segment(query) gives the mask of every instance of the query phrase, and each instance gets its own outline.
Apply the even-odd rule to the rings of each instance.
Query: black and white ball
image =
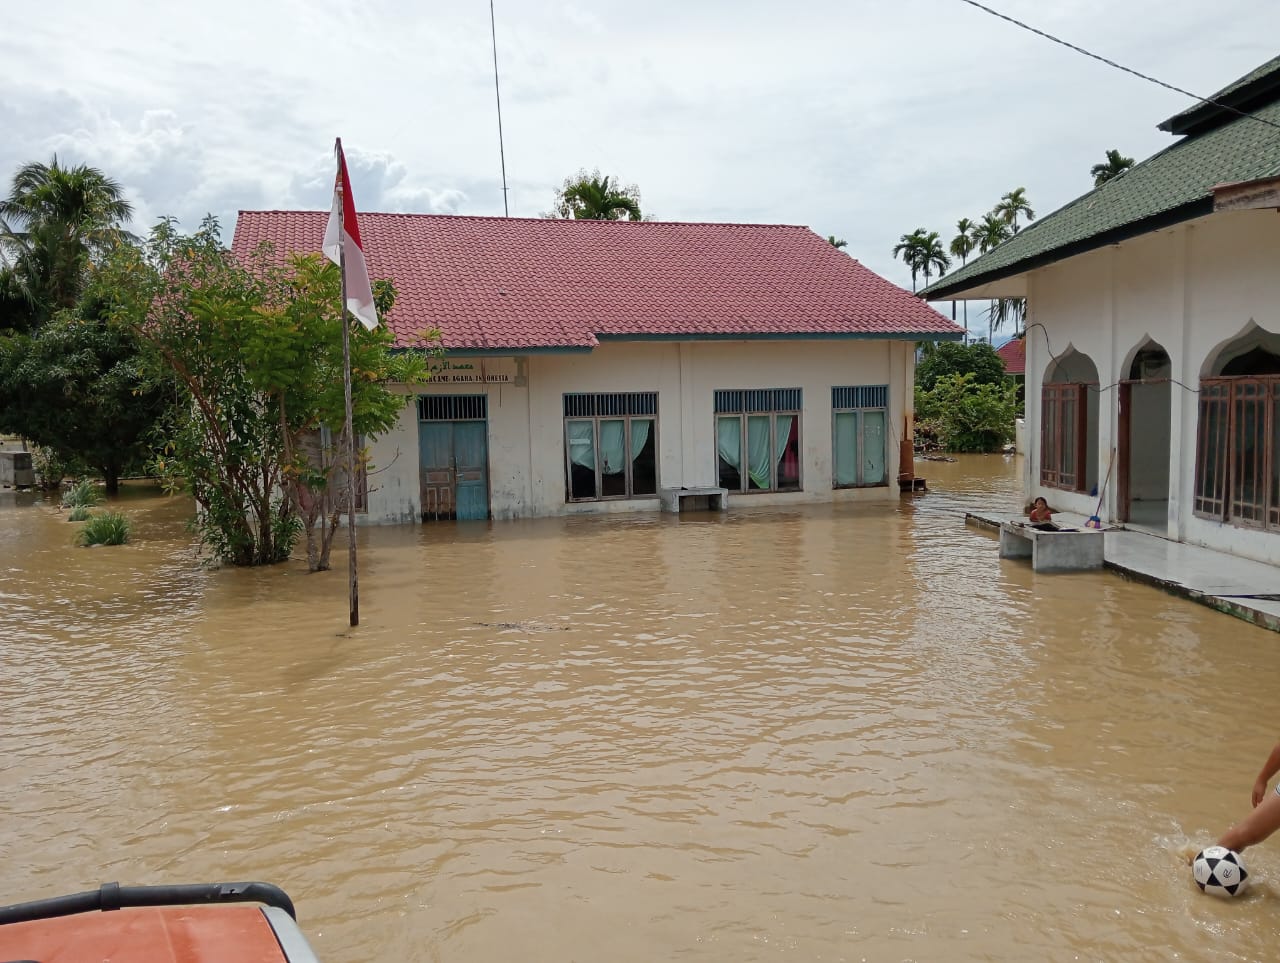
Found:
[[[1248,887],[1249,875],[1242,858],[1239,853],[1221,846],[1211,846],[1197,854],[1193,862],[1193,876],[1196,883],[1201,890],[1211,895],[1227,898],[1241,895]]]

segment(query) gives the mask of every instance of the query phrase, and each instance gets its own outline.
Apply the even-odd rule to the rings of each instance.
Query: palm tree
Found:
[[[893,257],[901,259],[911,272],[913,294],[916,290],[918,274],[922,267],[922,253],[923,243],[926,233],[921,227],[910,234],[902,235],[899,242],[892,250]]]
[[[1001,196],[1001,200],[992,211],[999,216],[1010,226],[1012,233],[1016,233],[1021,229],[1018,220],[1019,215],[1025,214],[1027,221],[1035,220],[1035,213],[1030,207],[1025,195],[1025,187],[1019,187]]]
[[[87,164],[69,168],[59,164],[56,155],[50,164],[28,163],[15,174],[8,196],[0,200],[0,256],[12,272],[14,284],[45,319],[57,309],[72,307],[82,290],[85,269],[92,259],[129,236],[120,226],[134,213],[119,183]]]
[[[972,236],[977,245],[980,252],[984,254],[991,250],[1010,237],[1012,232],[1008,223],[996,211],[985,215],[980,223],[974,227]]]
[[[838,239],[833,235],[829,235],[827,239],[831,246],[839,250],[847,247],[847,241],[843,239]]]
[[[1006,323],[1012,320],[1015,337],[1019,332],[1025,313],[1026,302],[1024,298],[997,298],[992,301],[988,312],[989,332],[988,343],[993,343],[994,332],[1003,329]]]
[[[957,235],[950,242],[949,249],[952,256],[961,258],[962,266],[967,262],[967,255],[972,252],[976,244],[974,236],[977,225],[966,217],[960,219],[956,224]]]
[[[937,268],[939,278],[944,275],[951,262],[942,245],[938,232],[930,232],[920,237],[920,267],[925,279],[925,285],[928,287],[932,269]]]
[[[1124,172],[1134,166],[1135,162],[1134,158],[1122,156],[1118,150],[1112,149],[1106,151],[1106,159],[1105,163],[1094,164],[1090,172],[1094,179],[1095,188],[1099,186]]]
[[[1011,237],[1014,231],[998,204],[996,209],[984,216],[981,222],[974,227],[974,238],[981,254],[987,253]],[[989,329],[988,338],[990,344],[993,340],[994,331],[1000,329],[1008,318],[1013,317],[1016,325],[1016,317],[1014,306],[1005,302],[1018,299],[993,299],[988,310]]]
[[[965,216],[956,222],[957,235],[950,241],[949,250],[952,256],[960,258],[963,266],[967,263],[967,257],[977,245],[975,238],[975,233],[977,225]],[[968,326],[967,315],[967,298],[964,305],[964,318],[965,336],[967,341]],[[955,319],[955,306],[953,300],[953,322]]]
[[[642,219],[638,193],[634,188],[621,188],[611,183],[608,176],[601,177],[597,171],[591,176],[584,175],[567,181],[561,192],[560,207],[566,217],[577,219],[638,221]]]

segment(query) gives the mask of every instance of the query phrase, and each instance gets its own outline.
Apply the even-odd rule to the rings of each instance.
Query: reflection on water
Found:
[[[1263,959],[1273,955],[1280,855],[1275,843],[1247,854],[1260,883],[1251,898],[1225,905],[1197,893],[1177,850],[1208,838],[1247,806],[1252,779],[1277,734],[1268,723],[1280,664],[1276,635],[1109,574],[1035,576],[1026,564],[997,560],[994,539],[962,524],[966,507],[1017,507],[1021,462],[999,456],[920,465],[933,491],[896,505],[751,509],[744,497],[725,515],[598,517],[363,530],[360,629],[347,630],[346,568],[340,551],[334,572],[309,576],[299,564],[258,571],[205,571],[193,557],[183,503],[139,493],[123,500],[138,536],[129,547],[73,549],[72,527],[51,505],[0,493],[0,689],[6,706],[0,729],[0,903],[85,888],[113,878],[133,883],[265,878],[288,888],[322,958],[347,960],[960,959]]]

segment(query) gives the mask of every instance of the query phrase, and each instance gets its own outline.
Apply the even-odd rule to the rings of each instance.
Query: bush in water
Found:
[[[130,527],[128,520],[123,514],[115,512],[107,512],[90,518],[80,532],[78,538],[80,544],[87,546],[100,544],[105,545],[117,545],[126,543],[129,539]]]
[[[91,481],[83,480],[64,493],[62,499],[62,505],[67,508],[88,507],[99,504],[103,501],[103,495]]]

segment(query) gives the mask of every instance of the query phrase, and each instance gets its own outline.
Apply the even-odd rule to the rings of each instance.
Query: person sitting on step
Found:
[[[1057,526],[1052,521],[1052,513],[1044,497],[1037,497],[1033,502],[1029,514],[1029,521],[1032,527],[1039,530],[1052,531],[1057,530]]]

